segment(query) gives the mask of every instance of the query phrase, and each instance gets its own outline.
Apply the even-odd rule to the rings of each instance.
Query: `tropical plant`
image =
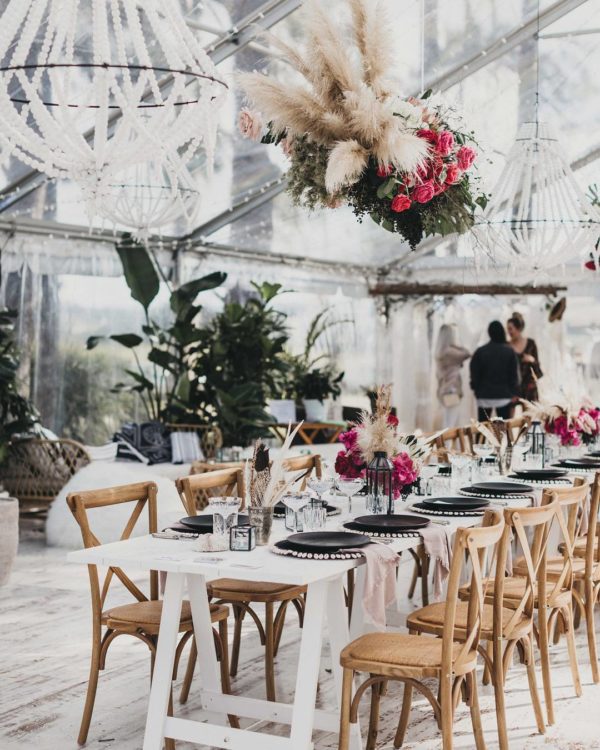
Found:
[[[266,410],[267,400],[281,395],[287,381],[290,364],[285,355],[285,346],[288,340],[287,315],[273,307],[273,301],[283,293],[280,284],[251,284],[256,292],[244,302],[233,301],[225,304],[223,311],[215,316],[194,348],[192,355],[197,397],[206,408],[214,408],[217,421],[223,433],[225,445],[247,445],[257,438],[268,434],[267,425],[274,420]]]
[[[18,369],[19,365],[17,345],[15,339],[15,320],[17,316],[16,311],[5,308],[0,308],[0,463],[4,460],[10,439],[15,435],[28,432],[33,426],[37,420],[37,414],[32,404],[18,392]]]
[[[344,372],[339,372],[331,360],[330,352],[324,351],[319,354],[315,354],[315,349],[320,339],[330,330],[340,325],[351,322],[349,319],[338,320],[332,317],[331,308],[324,308],[315,315],[309,325],[305,338],[304,348],[300,355],[290,357],[290,376],[287,392],[298,400],[305,399],[315,399],[322,402],[331,396],[337,398],[341,393],[341,383],[344,376]]]
[[[203,307],[195,303],[199,293],[219,287],[226,279],[226,273],[215,272],[189,282],[173,290],[165,278],[170,293],[170,309],[173,317],[167,326],[162,325],[150,315],[149,308],[157,296],[160,288],[160,279],[155,262],[144,245],[137,241],[130,235],[126,235],[116,246],[123,268],[125,279],[132,296],[143,308],[145,320],[141,333],[122,333],[88,338],[87,349],[93,349],[104,339],[110,339],[131,350],[135,363],[135,369],[124,370],[129,380],[115,384],[113,391],[118,392],[134,392],[138,394],[150,420],[180,421],[183,416],[194,421],[203,420],[189,409],[191,383],[189,378],[188,361],[188,351],[204,337],[205,332],[194,323]]]

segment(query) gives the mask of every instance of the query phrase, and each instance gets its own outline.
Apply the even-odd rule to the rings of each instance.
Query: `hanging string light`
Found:
[[[600,214],[586,197],[578,185],[566,155],[552,129],[548,124],[539,121],[539,7],[538,3],[538,32],[536,38],[536,73],[535,121],[523,123],[519,129],[516,140],[509,153],[503,170],[482,218],[477,221],[473,229],[475,240],[484,250],[494,265],[507,266],[514,272],[531,275],[535,279],[549,273],[577,258],[589,258],[590,253],[597,258],[598,248],[594,246],[600,230]]]
[[[0,144],[24,163],[52,177],[70,177],[93,195],[102,181],[150,158],[158,162],[170,162],[170,176],[187,183],[185,164],[201,144],[207,152],[207,162],[212,163],[216,134],[216,114],[228,86],[217,78],[215,68],[187,26],[175,0],[88,0],[11,0],[0,18]]]

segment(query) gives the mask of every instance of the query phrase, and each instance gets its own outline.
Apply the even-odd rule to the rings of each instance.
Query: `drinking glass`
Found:
[[[329,478],[323,477],[319,478],[315,477],[308,478],[307,487],[317,494],[319,500],[322,500],[322,495],[331,490],[334,482],[333,478]]]
[[[321,500],[313,499],[303,508],[303,531],[310,531],[322,529],[326,523],[326,506]]]
[[[486,475],[485,469],[486,459],[493,455],[495,451],[494,446],[485,440],[484,442],[473,444],[473,451],[478,458],[477,465],[477,470],[478,476],[474,478],[478,481],[482,481],[485,479]]]
[[[470,482],[471,468],[474,460],[469,456],[465,454],[450,454],[449,458],[452,469],[451,474],[451,490],[454,492],[458,490]]]
[[[431,486],[431,481],[438,473],[438,464],[424,464],[420,470],[420,475],[422,482],[421,490],[423,495],[427,495],[430,494]]]
[[[209,498],[209,508],[213,515],[213,533],[217,535],[228,535],[231,526],[236,525],[238,512],[241,502],[241,498],[228,496],[229,497],[213,497]]]
[[[364,479],[360,479],[344,477],[340,477],[337,481],[337,487],[342,494],[348,498],[348,506],[350,514],[352,510],[352,497],[355,495],[364,487],[365,483]]]
[[[531,447],[531,441],[528,435],[525,435],[512,446],[513,456],[513,468],[520,469],[524,468],[526,455],[529,451]]]
[[[309,493],[290,493],[283,496],[282,500],[286,507],[286,512],[285,525],[287,529],[294,531],[303,531],[302,518],[299,513],[311,500]]]

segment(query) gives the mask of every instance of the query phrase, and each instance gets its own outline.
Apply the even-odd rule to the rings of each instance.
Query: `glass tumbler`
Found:
[[[237,497],[213,497],[209,499],[209,509],[213,515],[213,533],[221,536],[228,535],[231,527],[237,524],[238,511],[241,503],[241,498]]]

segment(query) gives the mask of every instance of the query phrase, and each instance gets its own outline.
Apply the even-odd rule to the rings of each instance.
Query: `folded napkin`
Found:
[[[396,597],[396,571],[399,561],[399,556],[388,545],[377,543],[371,543],[363,547],[347,550],[353,552],[360,552],[366,559],[366,571],[363,600],[363,606],[365,622],[370,624],[378,630],[384,631],[386,627],[386,619],[385,614],[386,608],[394,602]]]
[[[446,528],[435,524],[431,524],[418,530],[422,538],[425,551],[429,558],[434,564],[433,591],[433,597],[436,601],[441,598],[443,585],[449,574],[452,557],[452,548],[448,531]]]

